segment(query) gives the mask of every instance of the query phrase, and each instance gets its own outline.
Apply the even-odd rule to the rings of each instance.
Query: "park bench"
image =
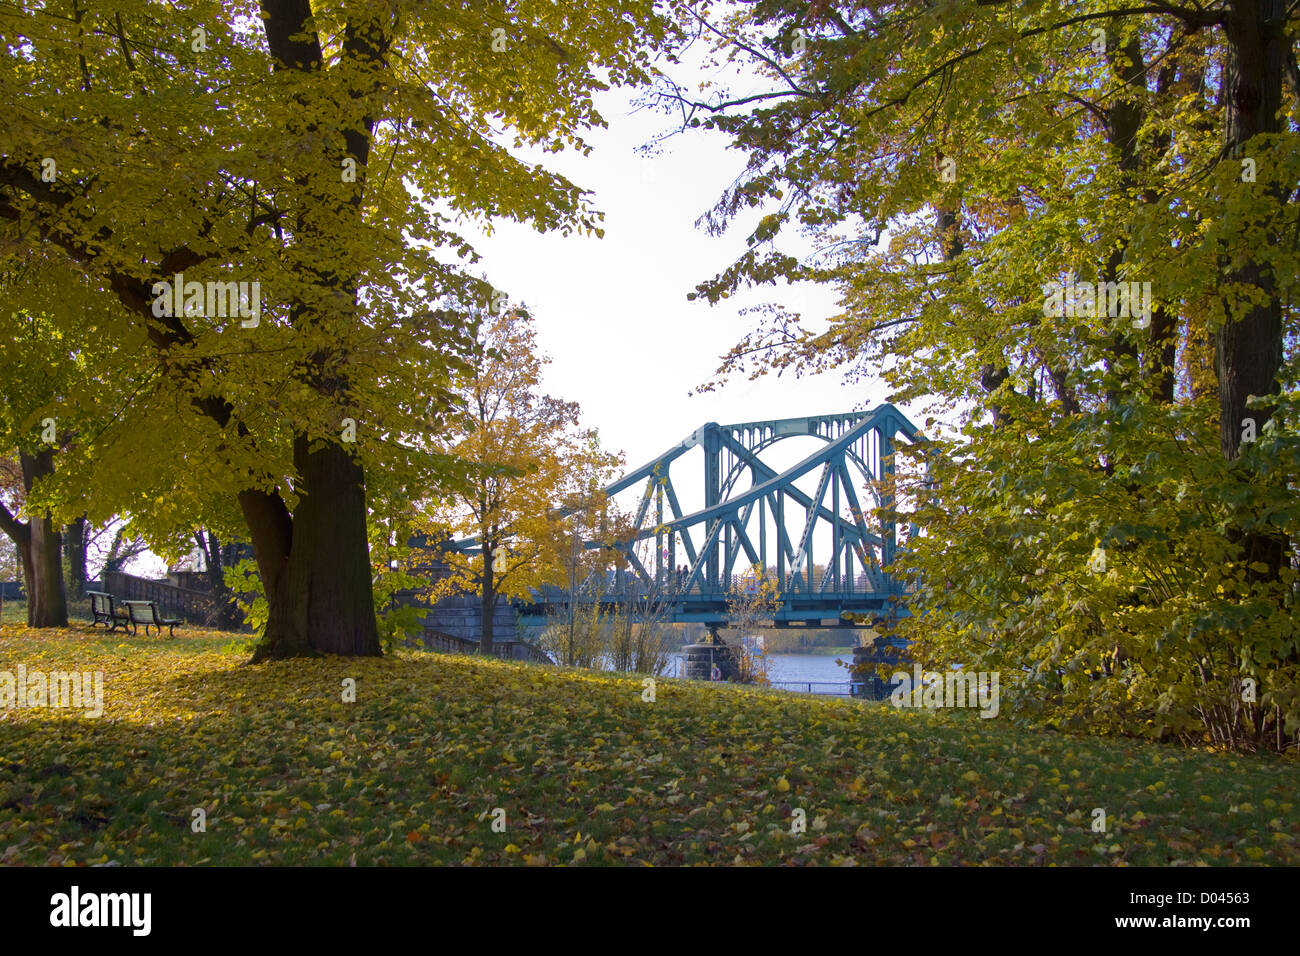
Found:
[[[174,637],[174,626],[184,623],[182,618],[164,618],[160,614],[156,603],[151,601],[124,601],[123,603],[127,606],[133,634],[137,633],[136,629],[137,625],[144,625],[146,636],[148,636],[150,626],[156,627],[160,637],[162,626],[167,626],[169,630],[169,637]]]
[[[92,621],[91,628],[102,623],[112,632],[120,627],[125,631],[129,625],[128,612],[116,606],[114,597],[110,593],[94,591],[87,591],[91,604]]]

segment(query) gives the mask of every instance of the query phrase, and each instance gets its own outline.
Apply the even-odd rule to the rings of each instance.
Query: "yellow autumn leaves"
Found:
[[[7,864],[244,864],[767,865],[1141,865],[1239,863],[1300,864],[1295,794],[1300,772],[1293,763],[1195,752],[1175,755],[1149,744],[1035,733],[967,716],[663,679],[655,703],[643,702],[637,679],[469,657],[413,654],[363,661],[334,658],[243,667],[241,654],[221,650],[229,636],[199,634],[169,643],[11,626],[0,629],[0,671],[26,666],[105,671],[105,714],[99,721],[34,709],[0,711],[0,860]],[[340,689],[344,678],[356,680],[356,703],[344,703]],[[1093,832],[1097,808],[1105,811],[1105,830]],[[207,826],[194,829],[195,810],[203,810]]]

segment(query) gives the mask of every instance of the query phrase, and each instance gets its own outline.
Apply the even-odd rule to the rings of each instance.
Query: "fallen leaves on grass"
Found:
[[[642,701],[640,679],[466,657],[405,653],[381,660],[318,659],[245,666],[224,635],[196,633],[176,642],[8,626],[0,631],[0,670],[103,670],[106,700],[100,719],[47,708],[0,709],[0,864],[462,864],[1122,865],[1300,863],[1300,826],[1293,802],[1300,774],[1295,762],[1184,751],[1150,744],[1029,732],[972,717],[671,680],[661,680],[654,704]],[[357,702],[345,703],[340,692],[344,678],[356,679]],[[1092,832],[1095,808],[1106,811],[1106,832]]]

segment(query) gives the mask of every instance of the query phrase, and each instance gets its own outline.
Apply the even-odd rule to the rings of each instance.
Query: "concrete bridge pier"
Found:
[[[720,672],[720,679],[726,681],[736,680],[740,676],[735,648],[724,641],[719,632],[719,624],[708,624],[709,636],[705,642],[683,646],[684,676],[689,679],[711,680],[713,665],[717,666]]]

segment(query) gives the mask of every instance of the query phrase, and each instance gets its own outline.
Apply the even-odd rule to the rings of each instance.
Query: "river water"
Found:
[[[766,658],[768,665],[768,679],[773,682],[809,682],[848,683],[850,679],[848,668],[837,665],[836,660],[852,663],[852,649],[848,648],[833,654],[768,654]],[[683,676],[681,654],[672,654],[669,661],[665,676]]]

